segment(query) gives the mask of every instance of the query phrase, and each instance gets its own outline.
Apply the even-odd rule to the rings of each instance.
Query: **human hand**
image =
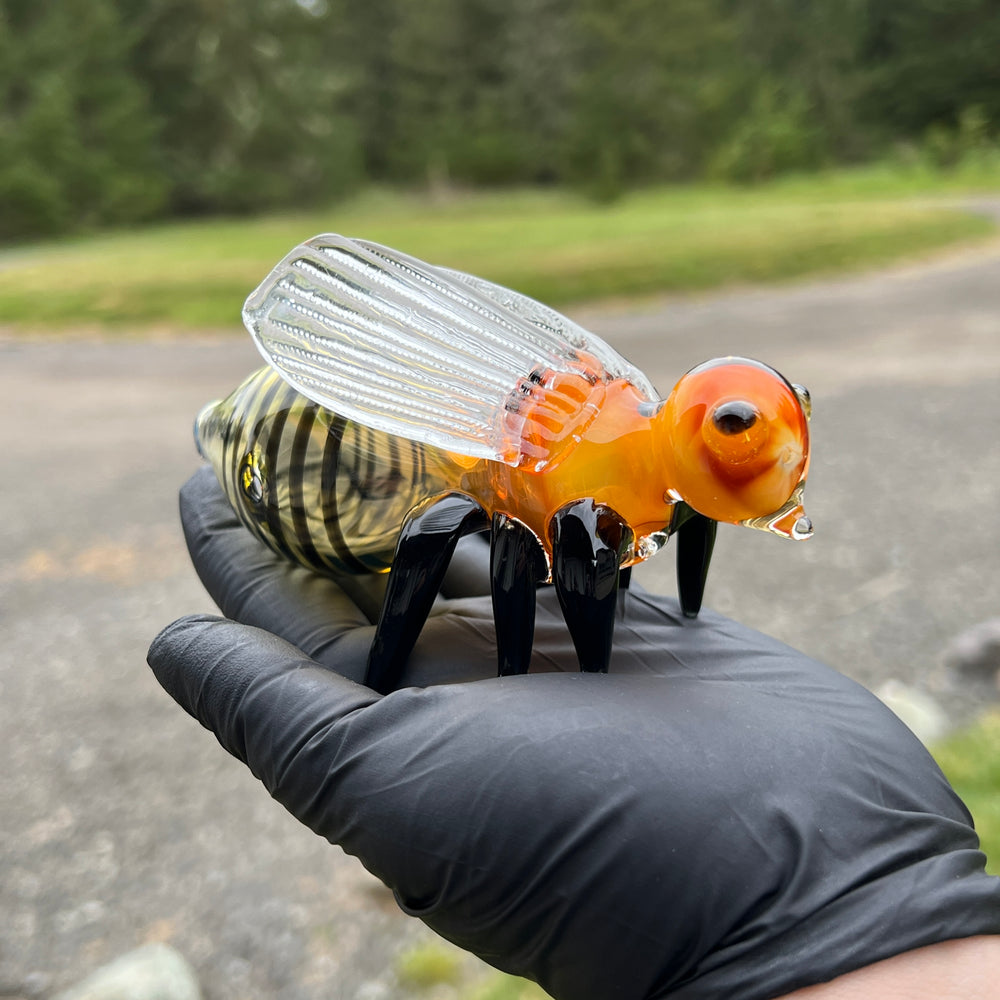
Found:
[[[788,647],[706,610],[695,622],[684,618],[675,602],[634,589],[627,594],[608,674],[581,674],[552,589],[540,590],[531,674],[498,678],[484,546],[472,539],[463,545],[396,692],[383,697],[360,685],[379,601],[380,578],[334,582],[293,567],[266,551],[236,520],[210,472],[204,469],[183,488],[182,515],[194,563],[214,600],[233,621],[204,617],[183,619],[162,632],[150,649],[150,663],[165,689],[253,771],[273,796],[310,828],[356,856],[393,890],[402,908],[498,968],[536,980],[557,999],[775,997],[922,944],[978,932],[967,916],[988,899],[982,860],[968,814],[920,743],[886,708],[856,684]]]

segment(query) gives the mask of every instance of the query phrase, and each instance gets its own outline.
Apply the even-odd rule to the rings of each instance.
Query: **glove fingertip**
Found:
[[[183,695],[184,667],[188,661],[185,655],[204,634],[206,629],[227,622],[225,618],[208,614],[192,614],[178,619],[161,630],[153,639],[147,652],[147,662],[160,684],[180,704],[190,711]]]

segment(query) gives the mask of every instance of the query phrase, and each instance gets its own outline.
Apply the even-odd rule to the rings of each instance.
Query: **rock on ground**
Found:
[[[149,944],[127,953],[99,969],[78,984],[58,994],[53,1000],[201,1000],[201,991],[193,970],[180,953],[165,944]]]

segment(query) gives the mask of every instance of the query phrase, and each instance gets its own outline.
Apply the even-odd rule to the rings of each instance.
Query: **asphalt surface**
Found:
[[[144,663],[149,640],[168,620],[212,606],[187,562],[176,516],[176,488],[198,466],[189,428],[200,405],[227,392],[259,362],[248,338],[236,329],[211,336],[138,340],[0,340],[0,385],[5,433],[0,534],[0,996],[46,996],[141,942],[168,941],[193,963],[208,998],[301,1000],[400,996],[391,972],[395,954],[429,934],[396,911],[388,894],[354,861],[302,828],[158,688]],[[722,528],[706,599],[712,606],[784,639],[875,688],[894,677],[932,695],[959,722],[982,704],[983,692],[965,687],[944,666],[950,639],[1000,610],[1000,445],[1000,243],[872,275],[573,313],[647,370],[663,391],[692,364],[720,354],[743,354],[767,361],[813,392],[814,462],[805,502],[817,532],[809,542],[793,543],[740,528]],[[673,592],[670,548],[638,573],[646,586]]]

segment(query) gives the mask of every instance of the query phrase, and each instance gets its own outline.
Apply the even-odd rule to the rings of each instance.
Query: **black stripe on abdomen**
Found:
[[[253,505],[254,501],[245,492],[242,482],[243,462],[257,451],[259,443],[271,424],[268,415],[274,400],[285,384],[273,373],[261,373],[265,376],[258,385],[256,378],[247,384],[245,394],[240,401],[240,406],[245,408],[244,418],[245,440],[240,440],[241,435],[233,435],[227,458],[230,478],[244,505]],[[259,518],[259,506],[246,523],[264,543],[271,544]],[[264,495],[259,503],[266,505],[264,512],[269,523],[270,514],[267,496],[269,486],[264,481]],[[272,440],[269,436],[265,444],[268,450]],[[274,543],[278,541],[279,536],[274,536]]]
[[[277,470],[282,440],[289,414],[289,407],[285,405],[275,413],[270,425],[266,443],[264,471],[265,484],[266,521],[273,543],[278,550],[292,560],[296,560],[296,555],[286,536],[280,508]]]
[[[301,549],[303,559],[318,569],[332,569],[330,560],[323,557],[318,550],[309,526],[305,482],[308,465],[308,454],[316,421],[317,409],[316,405],[308,405],[302,409],[297,422],[289,459],[288,476],[290,513],[296,538]]]
[[[335,554],[352,573],[368,573],[372,570],[352,553],[341,530],[337,493],[337,481],[343,438],[349,423],[344,417],[334,416],[329,428],[324,450],[322,466],[322,490],[321,494],[323,518],[326,534]]]

